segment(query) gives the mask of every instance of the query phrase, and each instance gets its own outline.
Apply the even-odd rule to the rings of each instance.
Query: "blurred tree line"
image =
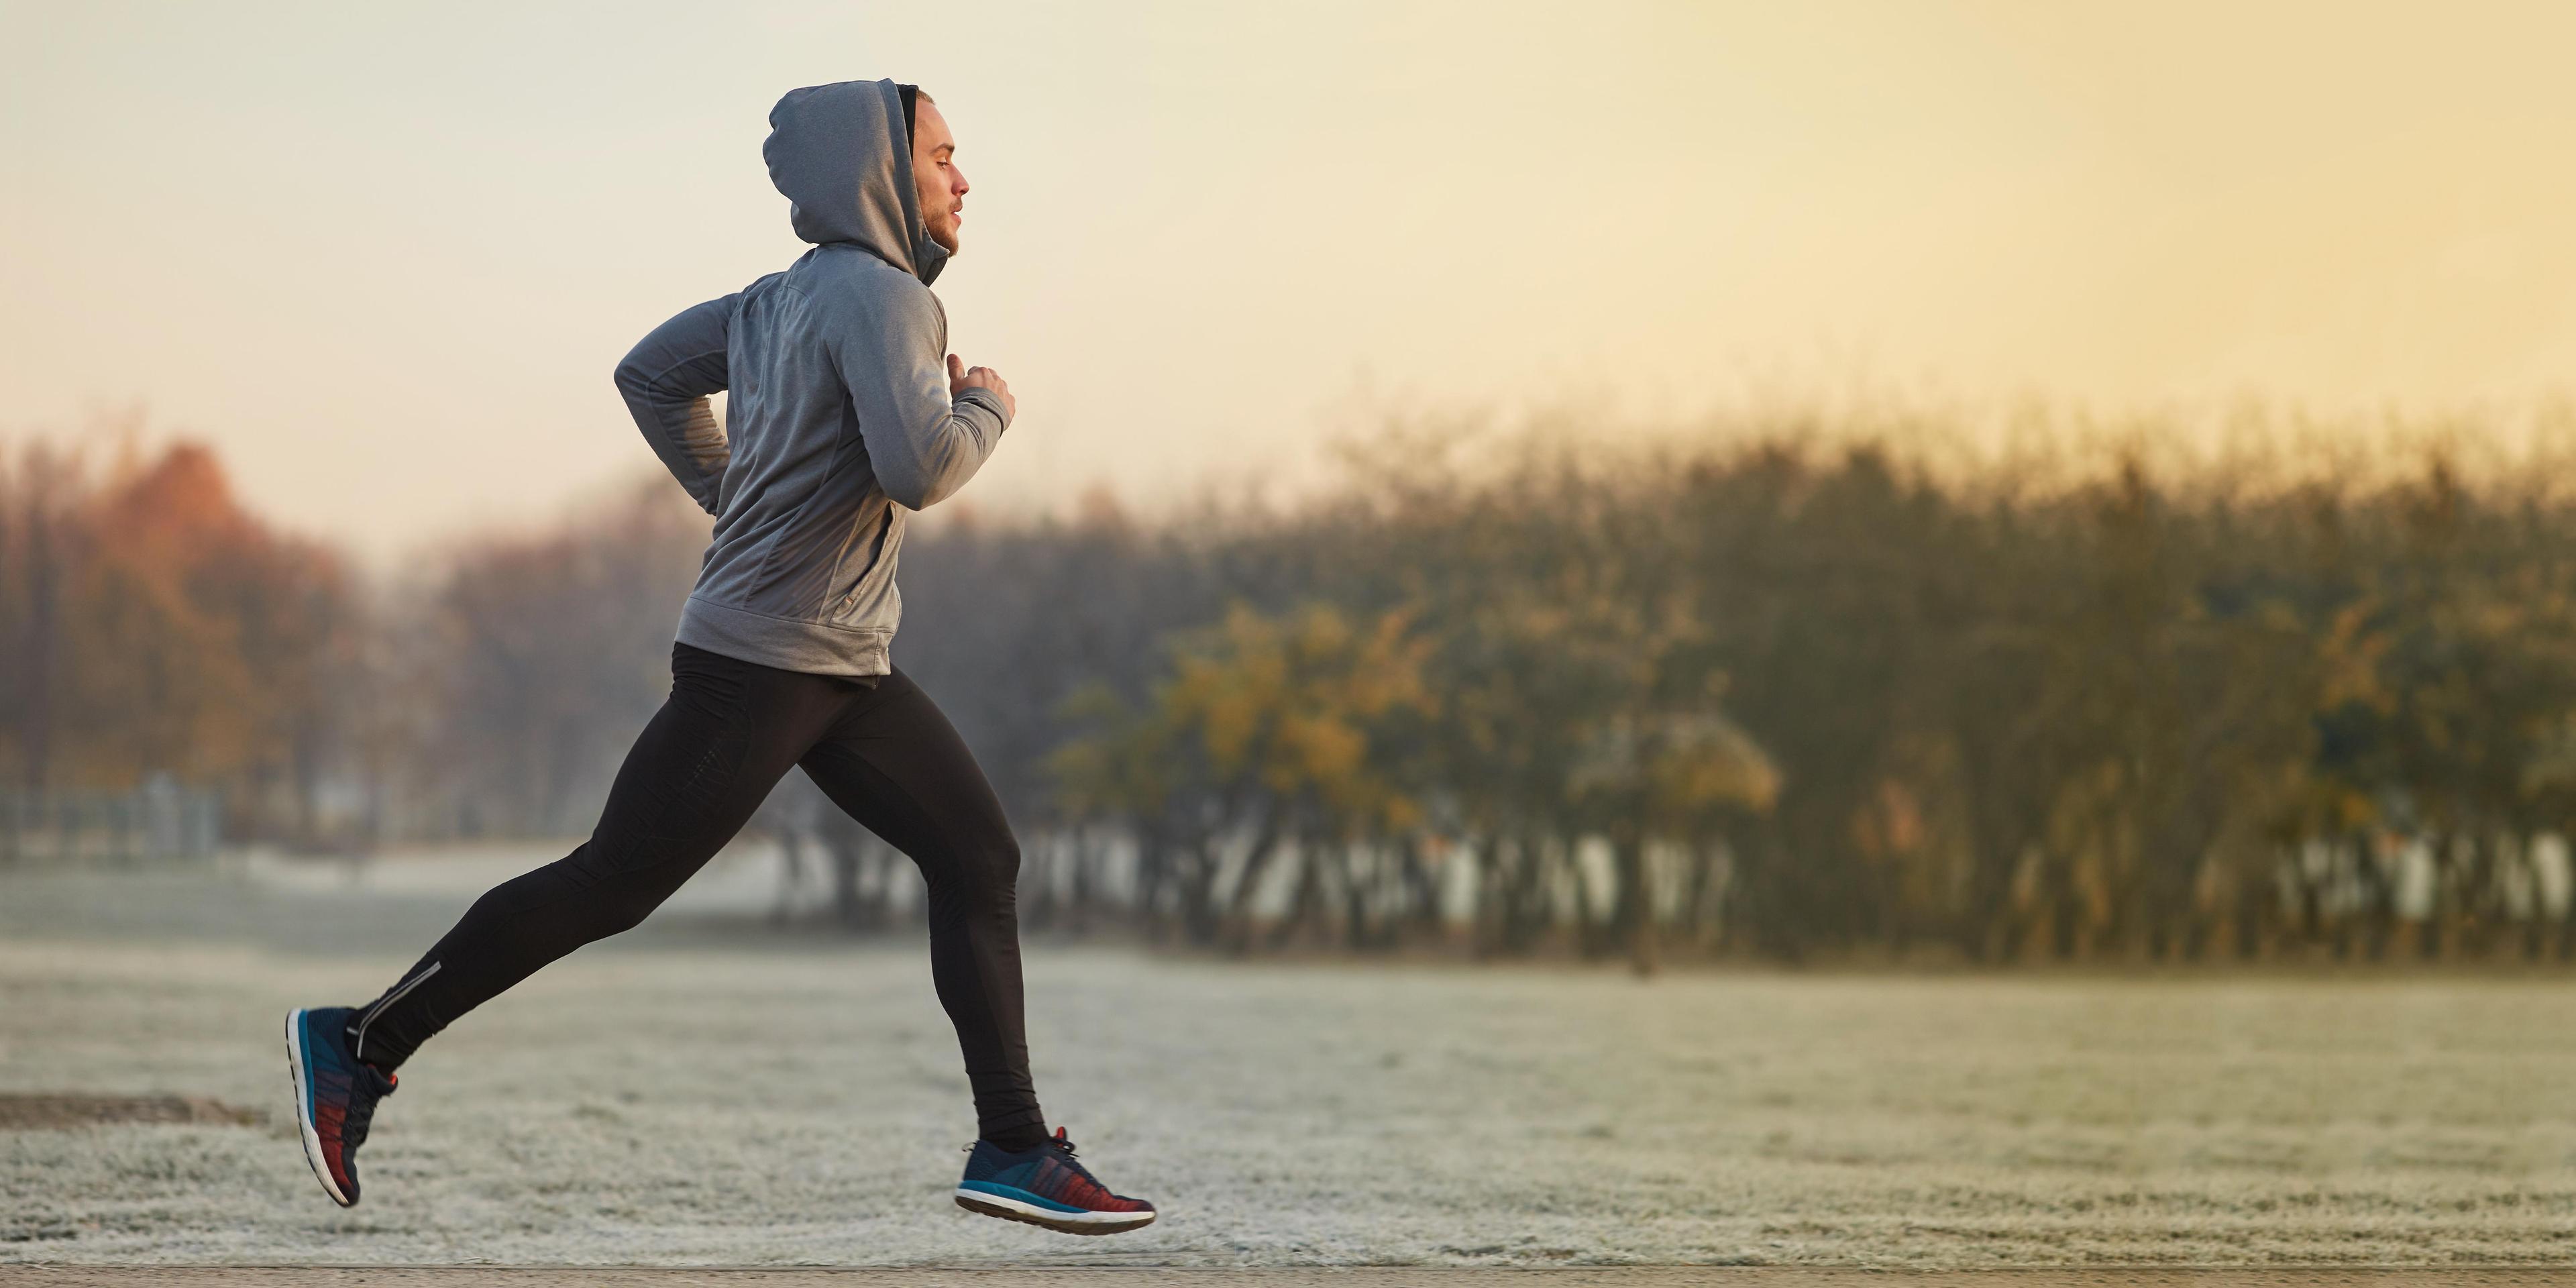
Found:
[[[366,624],[350,571],[335,551],[275,532],[237,505],[216,459],[203,447],[181,444],[148,459],[128,447],[101,473],[77,453],[38,442],[0,460],[0,735],[0,787],[22,793],[130,786],[153,773],[225,790],[232,826],[310,835],[331,774],[350,745],[351,698],[365,671]]]
[[[2457,449],[2357,471],[2338,458],[2262,471],[2158,465],[2150,447],[1965,469],[1885,445],[1822,447],[1808,425],[1750,442],[1609,452],[1561,437],[1389,433],[1328,499],[1283,510],[1209,504],[1146,523],[1096,495],[1068,519],[1001,525],[943,506],[906,543],[898,661],[936,695],[975,746],[1023,834],[1023,919],[1034,928],[1116,928],[1231,952],[1465,946],[1483,955],[1887,957],[1971,960],[2576,956],[2567,844],[2576,798],[2576,509],[2542,468],[2462,470]],[[666,482],[599,500],[553,528],[461,544],[399,584],[363,588],[332,551],[276,535],[232,503],[213,458],[185,445],[98,471],[41,446],[11,456],[0,490],[0,764],[24,787],[125,782],[155,769],[227,789],[236,836],[311,845],[586,830],[619,756],[666,690],[669,632],[704,540],[705,520]],[[774,799],[761,824],[832,874],[832,908],[853,926],[889,920],[904,864],[799,785]]]

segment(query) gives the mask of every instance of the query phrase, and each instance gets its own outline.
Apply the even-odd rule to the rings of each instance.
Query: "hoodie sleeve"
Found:
[[[711,515],[719,510],[721,482],[730,458],[729,443],[706,397],[728,387],[727,356],[730,325],[741,300],[738,293],[690,307],[662,324],[635,345],[616,368],[615,381],[647,443],[694,500]]]
[[[833,360],[852,402],[873,471],[886,495],[897,504],[919,511],[955,493],[972,477],[992,451],[1010,421],[998,396],[975,388],[951,400],[944,361],[946,333],[944,314],[931,292],[914,286],[882,294],[882,316],[837,320],[827,328]]]

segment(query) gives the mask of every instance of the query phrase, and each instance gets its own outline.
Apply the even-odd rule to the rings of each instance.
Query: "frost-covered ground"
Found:
[[[684,905],[623,941],[582,951],[464,1021],[409,1064],[365,1155],[366,1203],[338,1211],[307,1174],[288,1119],[278,1020],[289,1005],[363,1000],[426,945],[486,875],[468,865],[450,878],[0,874],[0,1091],[169,1092],[266,1109],[266,1126],[139,1124],[0,1133],[0,1261],[1001,1264],[1824,1262],[1959,1266],[2086,1262],[2564,1263],[2576,1259],[2576,989],[2553,977],[1666,975],[1420,966],[1236,965],[1032,944],[1029,1003],[1040,1093],[1109,1183],[1162,1204],[1163,1222],[1138,1234],[1084,1241],[965,1214],[946,1198],[971,1130],[962,1075],[919,945],[713,934]]]

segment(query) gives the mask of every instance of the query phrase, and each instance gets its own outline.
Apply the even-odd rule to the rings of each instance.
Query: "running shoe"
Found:
[[[356,1012],[353,1008],[295,1009],[287,1018],[285,1030],[298,1125],[307,1161],[332,1199],[344,1208],[356,1204],[360,1193],[354,1154],[365,1141],[377,1102],[395,1090],[397,1076],[354,1058],[346,1029]]]
[[[1135,1229],[1153,1222],[1157,1213],[1151,1202],[1114,1195],[1075,1159],[1075,1148],[1060,1126],[1052,1139],[1030,1149],[1011,1153],[983,1139],[966,1148],[970,1156],[954,1198],[967,1210],[1074,1234],[1103,1235]]]

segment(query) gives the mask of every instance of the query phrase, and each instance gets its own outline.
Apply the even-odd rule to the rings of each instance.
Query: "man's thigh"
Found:
[[[929,695],[898,670],[885,678],[868,698],[858,703],[800,759],[809,776],[845,813],[918,862],[934,882],[951,873],[972,878],[1011,877],[1017,872],[1017,847],[1002,807],[970,749]]]
[[[678,860],[690,871],[706,861],[745,825],[783,775],[829,726],[837,695],[822,677],[797,675],[695,650],[675,652],[673,692],[636,740],[619,771],[583,859],[592,879],[657,868]]]

